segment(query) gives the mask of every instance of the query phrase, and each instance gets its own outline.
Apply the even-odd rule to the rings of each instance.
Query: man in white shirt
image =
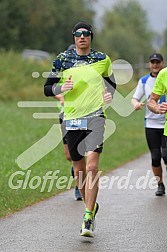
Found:
[[[167,164],[167,157],[165,154],[165,149],[166,147],[164,134],[164,127],[166,119],[164,114],[156,114],[150,111],[146,105],[146,111],[144,121],[145,119],[145,131],[148,147],[151,153],[152,166],[153,174],[157,177],[158,183],[158,189],[155,194],[157,196],[161,196],[165,194],[165,187],[163,181],[163,172],[161,164],[161,159],[162,157],[166,166]],[[144,76],[139,79],[137,87],[131,102],[135,110],[141,110],[145,104],[140,100],[145,96],[146,100],[146,104],[148,102],[158,74],[160,70],[164,67],[164,63],[162,55],[158,53],[153,53],[149,58],[149,65],[151,73]],[[166,97],[165,95],[160,98],[159,103],[166,101]]]

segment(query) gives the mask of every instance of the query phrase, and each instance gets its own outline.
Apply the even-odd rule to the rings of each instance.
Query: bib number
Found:
[[[71,120],[67,120],[66,123],[66,130],[87,130],[87,119],[73,119]]]

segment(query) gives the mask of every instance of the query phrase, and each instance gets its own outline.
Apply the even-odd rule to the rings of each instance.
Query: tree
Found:
[[[152,51],[152,34],[149,30],[147,25],[147,21],[146,12],[143,10],[138,2],[131,0],[127,1],[119,1],[114,7],[112,11],[107,11],[103,18],[103,27],[99,34],[99,42],[100,40],[99,46],[108,53],[112,57],[126,60],[132,63],[137,63],[142,55],[148,61],[148,56]]]
[[[7,49],[21,50],[25,48],[38,49],[45,50],[57,53],[67,48],[69,44],[73,42],[71,32],[72,28],[76,22],[80,20],[84,20],[88,22],[93,22],[94,12],[90,9],[90,4],[96,0],[87,1],[89,0],[67,0],[62,2],[62,0],[28,0],[0,0],[0,10],[1,14],[0,19],[0,47]]]
[[[1,0],[0,5],[0,11],[1,15],[0,16],[0,32],[1,30],[0,37],[0,44],[1,48],[9,49],[15,47],[15,45],[20,43],[19,40],[20,31],[23,29],[24,23],[25,18],[24,17],[25,15],[23,9],[24,11],[24,2],[22,1],[20,1],[20,7],[18,1],[11,0],[5,1],[6,0]]]

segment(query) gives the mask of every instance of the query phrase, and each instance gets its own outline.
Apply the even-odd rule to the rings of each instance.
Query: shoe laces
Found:
[[[88,219],[89,220],[84,221],[85,227],[86,229],[90,229],[90,227],[92,224],[92,220]]]

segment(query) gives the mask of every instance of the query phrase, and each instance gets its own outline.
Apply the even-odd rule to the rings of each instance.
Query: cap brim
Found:
[[[163,61],[161,59],[157,58],[151,58],[150,61],[156,60],[160,62]]]

